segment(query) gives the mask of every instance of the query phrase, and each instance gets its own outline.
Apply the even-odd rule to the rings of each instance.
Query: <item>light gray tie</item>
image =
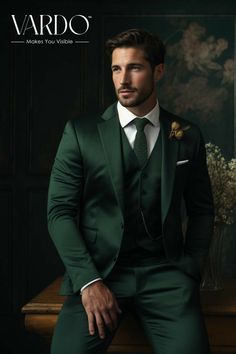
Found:
[[[147,141],[146,136],[144,130],[145,126],[149,123],[149,120],[146,118],[135,118],[132,122],[135,124],[137,131],[134,143],[134,151],[137,157],[141,167],[143,167],[146,162],[148,157],[147,152]]]

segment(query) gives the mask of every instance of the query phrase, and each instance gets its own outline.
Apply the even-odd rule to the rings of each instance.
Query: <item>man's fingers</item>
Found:
[[[115,308],[117,312],[117,313],[121,314],[122,312],[122,311],[119,306],[117,301],[115,298]]]
[[[109,329],[111,331],[112,331],[116,328],[117,322],[112,313],[112,311],[107,311],[105,312],[106,311],[102,312],[102,316],[105,324]]]
[[[110,310],[109,314],[112,322],[113,330],[117,327],[117,312],[114,308],[114,310]]]
[[[82,302],[87,314],[88,318],[88,323],[89,331],[90,335],[94,335],[97,328],[100,338],[105,338],[105,334],[106,326],[112,332],[117,326],[117,314],[121,314],[121,310],[119,307],[116,299],[113,293],[101,282],[97,281],[85,288],[82,293]]]
[[[90,335],[94,335],[95,333],[94,320],[94,316],[92,312],[88,312],[87,314],[88,320],[88,326]]]
[[[105,332],[104,323],[102,318],[99,312],[97,312],[95,313],[96,323],[99,335],[100,338],[103,339],[105,338]]]

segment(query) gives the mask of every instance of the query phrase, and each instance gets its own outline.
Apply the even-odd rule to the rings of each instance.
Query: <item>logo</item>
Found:
[[[14,26],[17,36],[33,35],[38,36],[43,36],[47,35],[52,36],[56,36],[63,35],[69,32],[69,33],[77,36],[81,36],[86,34],[89,30],[90,25],[89,20],[90,16],[87,17],[81,14],[76,14],[69,18],[65,17],[66,16],[60,14],[56,14],[52,15],[46,14],[35,15],[29,14],[24,15],[23,20],[18,18],[15,14],[11,15],[13,22]]]

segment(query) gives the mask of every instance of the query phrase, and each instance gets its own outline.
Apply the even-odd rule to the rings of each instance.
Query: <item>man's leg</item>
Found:
[[[101,340],[97,332],[92,337],[89,333],[87,315],[83,306],[79,295],[73,295],[68,297],[64,304],[60,313],[58,319],[53,335],[51,347],[51,354],[96,354],[105,353],[115,333],[115,331],[111,333],[107,328],[106,333],[106,338]],[[120,268],[116,267],[104,282],[115,295],[123,314],[118,315],[118,326],[125,312],[125,308],[128,304],[131,295],[133,297],[136,286],[134,272],[132,269]]]
[[[58,319],[54,332],[52,340],[51,349],[51,354],[92,354],[105,353],[107,348],[110,343],[112,339],[112,333],[107,330],[105,339],[100,339],[100,338],[97,332],[93,336],[89,334],[88,327],[88,322],[87,315],[81,302],[80,296],[76,295],[72,295],[74,296],[69,296],[67,300],[66,300],[60,313]]]
[[[136,310],[143,325],[148,338],[154,349],[156,354],[209,354],[209,350],[208,339],[204,321],[200,307],[199,283],[194,279],[172,266],[167,264],[137,268],[137,296],[135,300]]]

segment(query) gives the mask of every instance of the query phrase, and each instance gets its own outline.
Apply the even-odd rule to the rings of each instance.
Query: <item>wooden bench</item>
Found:
[[[224,289],[220,291],[201,291],[201,297],[202,307],[206,322],[212,353],[213,354],[220,354],[232,353],[236,354],[236,279],[229,279],[224,281]],[[50,341],[57,318],[59,312],[65,297],[59,296],[58,291],[62,278],[58,278],[51,284],[22,308],[22,312],[25,314],[25,323],[26,329],[42,336]],[[151,353],[152,351],[143,332],[135,318],[132,314],[128,314],[116,334],[108,351],[110,353],[114,352],[127,353]]]

